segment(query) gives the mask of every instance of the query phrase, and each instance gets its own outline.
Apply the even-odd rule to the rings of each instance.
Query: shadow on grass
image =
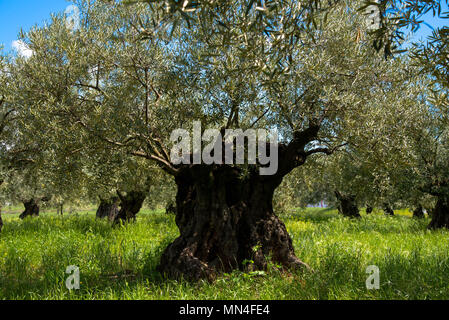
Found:
[[[101,291],[103,295],[113,292],[116,297],[124,296],[135,288],[161,286],[168,281],[156,269],[163,251],[173,239],[166,238],[162,241],[143,257],[144,265],[139,267],[139,263],[133,263],[134,269],[127,264],[123,264],[121,257],[114,255],[109,252],[100,256],[93,256],[98,267],[92,268],[86,264],[89,260],[79,263],[81,286],[80,290],[70,292],[66,287],[65,283],[69,275],[65,272],[73,252],[69,251],[79,251],[81,248],[72,248],[62,247],[57,250],[49,252],[42,256],[41,262],[37,268],[32,266],[27,258],[16,254],[5,259],[0,274],[0,299],[38,299],[42,298],[57,299],[82,299],[91,298]]]
[[[6,237],[27,234],[34,232],[39,233],[40,236],[57,232],[61,232],[90,233],[104,237],[110,236],[111,234],[115,233],[118,228],[127,226],[127,224],[120,226],[114,226],[106,219],[97,219],[94,215],[86,214],[73,214],[69,216],[51,216],[29,217],[23,220],[9,217],[5,219],[5,223],[0,236]],[[160,213],[152,216],[149,214],[138,216],[138,223],[150,224],[154,227],[165,226],[168,224],[174,224],[174,217]],[[131,226],[134,223],[130,222]]]

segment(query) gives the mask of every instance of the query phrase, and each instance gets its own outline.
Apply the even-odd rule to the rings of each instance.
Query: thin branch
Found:
[[[348,145],[347,141],[346,143],[341,144],[332,148],[324,147],[320,147],[312,149],[306,152],[306,156],[309,156],[313,154],[320,153],[326,153],[324,154],[330,155],[337,151],[339,149],[347,145]]]
[[[267,108],[264,113],[255,120],[250,126],[250,128],[252,128],[267,114],[270,109],[271,108]]]

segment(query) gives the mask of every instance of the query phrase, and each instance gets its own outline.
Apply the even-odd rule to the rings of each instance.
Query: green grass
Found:
[[[146,210],[140,213],[137,223],[113,229],[106,221],[95,220],[93,212],[60,217],[50,212],[39,217],[20,221],[16,214],[4,214],[5,226],[0,236],[0,299],[449,299],[449,231],[426,231],[427,220],[412,219],[408,210],[396,211],[396,217],[387,217],[379,213],[354,220],[341,217],[332,210],[313,209],[295,211],[282,216],[293,239],[297,255],[313,268],[313,272],[283,273],[274,269],[265,274],[253,275],[237,271],[221,277],[213,283],[202,282],[190,283],[163,279],[155,269],[162,251],[178,234],[173,218],[160,211],[153,212]],[[71,292],[65,288],[66,268],[70,265],[80,266],[81,278],[81,290]],[[367,265],[377,265],[380,270],[380,290],[367,290],[365,284],[367,276],[365,272]]]

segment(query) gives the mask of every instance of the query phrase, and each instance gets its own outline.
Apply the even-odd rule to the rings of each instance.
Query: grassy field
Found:
[[[282,216],[293,239],[297,255],[313,268],[313,272],[283,273],[274,268],[266,273],[250,274],[237,271],[223,276],[213,283],[188,283],[163,279],[155,269],[162,251],[178,234],[173,217],[161,212],[145,210],[139,214],[138,222],[114,229],[105,221],[95,220],[93,210],[61,217],[51,213],[43,213],[40,217],[20,221],[17,213],[4,214],[5,226],[0,236],[0,299],[449,299],[449,231],[426,231],[427,220],[414,220],[406,210],[396,211],[397,217],[388,217],[378,213],[355,220],[340,217],[335,211],[320,209],[301,209]],[[81,275],[81,288],[70,292],[64,285],[68,275],[64,272],[69,265],[79,266]],[[367,290],[365,283],[367,277],[366,270],[367,265],[377,265],[380,270],[380,290]],[[19,212],[19,208],[5,208],[5,212]]]

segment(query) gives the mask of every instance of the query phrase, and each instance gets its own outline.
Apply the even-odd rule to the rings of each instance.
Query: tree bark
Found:
[[[416,218],[424,218],[425,214],[424,213],[423,208],[421,204],[419,204],[415,209],[413,212],[413,217]]]
[[[177,185],[176,210],[176,223],[180,231],[180,236],[166,248],[162,255],[158,270],[169,277],[196,280],[203,278],[212,280],[221,272],[229,272],[235,269],[260,270],[266,269],[270,260],[290,269],[299,269],[308,266],[296,257],[291,239],[284,224],[274,213],[272,203],[274,191],[281,183],[284,177],[295,168],[304,164],[308,156],[317,153],[331,154],[336,149],[320,148],[305,149],[309,143],[316,140],[320,129],[320,121],[311,120],[309,128],[302,131],[295,131],[292,140],[287,144],[279,143],[277,147],[278,155],[276,159],[278,165],[277,170],[273,175],[260,175],[258,165],[246,165],[244,173],[240,167],[221,165],[179,165],[166,171],[173,174]],[[265,146],[270,150],[270,143]]]
[[[134,191],[128,192],[124,194],[118,191],[117,192],[121,202],[119,211],[112,221],[115,225],[121,222],[126,222],[135,221],[137,213],[139,212],[143,205],[143,203],[147,196],[148,192],[138,191]]]
[[[394,216],[394,211],[388,203],[384,203],[383,206],[383,208],[385,215]]]
[[[449,197],[439,196],[435,207],[432,212],[432,219],[428,227],[430,229],[432,229],[449,228]]]
[[[0,233],[1,231],[3,226],[2,213],[2,206],[0,203]]]
[[[353,195],[342,194],[341,192],[337,191],[335,191],[335,193],[336,197],[339,202],[338,209],[339,213],[347,217],[355,218],[359,218],[361,217],[355,200],[355,196]]]
[[[175,178],[178,188],[176,203],[176,222],[181,234],[163,253],[158,270],[173,279],[182,277],[189,280],[197,280],[201,278],[214,279],[218,272],[229,272],[237,268],[262,269],[267,268],[267,257],[271,256],[271,260],[289,268],[299,268],[305,266],[295,255],[291,239],[283,222],[274,214],[272,205],[273,193],[283,178],[275,177],[268,178],[260,175],[254,171],[243,177],[237,168],[221,165],[198,165],[185,168]]]
[[[98,208],[96,213],[96,217],[99,219],[107,218],[111,221],[115,221],[114,220],[118,214],[119,210],[118,206],[119,204],[119,199],[118,197],[114,197],[110,199],[104,199],[100,198],[100,204]]]
[[[2,214],[2,205],[0,202],[0,233],[3,227],[3,222],[1,212]],[[0,181],[0,187],[3,183],[3,181],[1,178]]]
[[[38,217],[39,215],[40,208],[39,207],[38,200],[34,199],[32,199],[23,202],[25,209],[23,213],[18,217],[23,220],[24,219],[29,216],[34,217]]]

